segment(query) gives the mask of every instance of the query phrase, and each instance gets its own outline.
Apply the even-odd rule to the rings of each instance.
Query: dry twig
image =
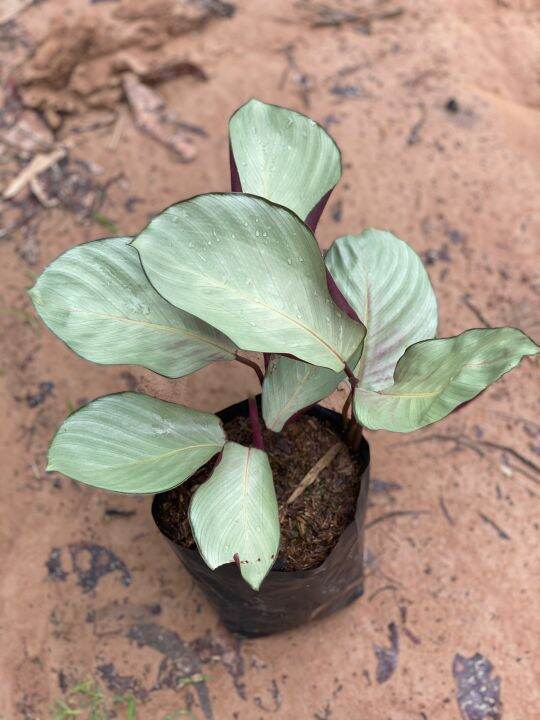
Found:
[[[339,441],[329,448],[317,462],[308,472],[286,501],[286,504],[290,504],[300,496],[310,485],[314,483],[321,472],[329,465],[339,452],[344,447],[343,443]]]
[[[153,90],[148,86],[140,82],[134,73],[125,73],[123,80],[124,91],[138,127],[146,133],[176,153],[183,162],[190,162],[196,157],[197,150],[192,140],[179,125],[179,119],[171,112],[167,110],[164,100]]]
[[[465,447],[473,451],[483,457],[485,454],[483,449],[490,450],[498,450],[511,456],[527,467],[533,473],[527,473],[527,477],[533,480],[535,483],[540,484],[540,480],[533,475],[540,475],[540,466],[512,447],[511,446],[498,443],[492,441],[479,439],[475,440],[463,435],[456,435],[433,433],[433,434],[407,441],[398,443],[400,446],[424,443],[430,441],[453,443],[457,451]]]
[[[385,521],[389,519],[400,517],[410,516],[415,518],[421,515],[429,514],[429,511],[425,510],[395,510],[397,511],[392,511],[378,517],[372,520],[365,525],[366,530],[381,522]]]
[[[25,187],[46,170],[51,167],[64,157],[66,153],[65,148],[58,148],[48,153],[40,153],[34,156],[32,160],[23,169],[19,174],[8,186],[3,193],[3,199],[10,199],[14,197]]]

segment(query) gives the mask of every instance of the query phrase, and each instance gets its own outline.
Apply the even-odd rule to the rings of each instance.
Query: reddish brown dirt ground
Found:
[[[81,680],[95,679],[106,696],[134,694],[140,719],[161,720],[179,709],[200,720],[305,720],[526,720],[540,715],[538,513],[540,434],[535,363],[529,360],[470,405],[434,427],[406,436],[370,432],[374,481],[368,515],[366,593],[360,601],[336,616],[280,637],[239,642],[222,631],[211,608],[167,548],[149,517],[150,499],[109,495],[44,472],[45,452],[53,431],[69,410],[94,397],[130,387],[213,411],[241,399],[256,386],[247,368],[221,364],[174,383],[133,367],[100,367],[77,358],[37,322],[26,292],[40,270],[63,250],[99,236],[134,233],[158,210],[189,195],[228,188],[227,117],[251,96],[299,109],[326,123],[344,151],[345,172],[317,231],[321,248],[338,236],[370,226],[391,228],[423,255],[440,300],[440,335],[451,335],[471,326],[516,324],[538,340],[538,238],[540,231],[540,3],[536,0],[401,0],[362,2],[312,2],[233,0],[233,6],[218,2],[9,0],[0,4],[1,119],[0,124],[0,186],[11,197],[0,204],[2,466],[0,618],[0,716],[7,720],[51,718],[51,706]],[[167,103],[138,128],[125,94],[142,80]],[[29,186],[9,187],[32,157],[62,147],[65,154]]]

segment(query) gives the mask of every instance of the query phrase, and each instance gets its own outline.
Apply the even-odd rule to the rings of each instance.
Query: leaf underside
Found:
[[[346,236],[335,241],[325,257],[326,266],[344,300],[367,328],[361,355],[349,360],[361,387],[377,389],[391,384],[396,363],[407,347],[418,341],[434,337],[437,326],[437,303],[429,278],[419,258],[409,246],[388,232],[376,230],[367,230],[358,236]],[[263,415],[268,428],[279,432],[287,420],[295,413],[329,395],[345,377],[344,373],[339,373],[283,357],[273,360],[263,386]]]
[[[251,99],[234,113],[229,124],[230,142],[238,174],[243,192],[258,195],[290,209],[305,220],[316,205],[339,181],[341,174],[341,161],[339,149],[327,132],[313,120],[295,111]]]
[[[113,238],[91,242],[74,247],[61,255],[47,267],[29,293],[37,311],[50,329],[73,350],[86,359],[103,364],[135,364],[148,368],[168,377],[178,377],[189,374],[214,361],[233,358],[236,347],[228,338],[199,319],[173,306],[158,294],[145,276],[136,250],[129,245],[131,238]]]
[[[345,372],[337,372],[283,356],[276,356],[272,355],[262,388],[262,411],[264,420],[267,427],[275,432],[281,431],[286,423],[294,414],[316,403],[329,395],[338,387],[339,383],[347,379]],[[351,367],[355,367],[362,353],[361,345],[347,363]]]
[[[409,432],[440,420],[461,404],[473,398],[495,381],[518,364],[523,356],[538,354],[540,348],[520,330],[514,328],[470,329],[455,337],[422,341],[408,348],[396,366],[393,385],[377,392],[358,387],[355,392],[354,411],[358,422],[373,430],[384,429],[399,432]]]
[[[325,256],[325,263],[340,291],[366,328],[363,354],[355,371],[360,387],[376,390],[386,387],[392,382],[395,366],[407,348],[415,343],[435,336],[438,322],[437,301],[427,273],[420,259],[408,245],[389,232],[369,229],[357,236],[345,236],[335,241]]]
[[[273,565],[278,550],[280,530],[277,503],[269,461],[266,452],[252,447],[248,448],[232,442],[226,442],[221,459],[209,479],[196,490],[190,503],[189,517],[194,536],[201,555],[211,569],[236,561],[239,565],[242,576],[254,590],[258,590],[264,578]]]
[[[47,471],[56,470],[80,482],[101,488],[124,493],[153,493],[165,491],[180,484],[213,456],[220,451],[226,439],[219,419],[214,415],[139,394],[126,392],[97,399],[69,416],[59,429],[50,446]]]
[[[307,363],[282,356],[272,356],[264,381],[262,397],[262,411],[264,420],[267,427],[275,432],[281,431],[288,420],[297,412],[317,402],[334,391],[341,380],[345,379],[345,373],[337,373],[327,368],[321,368]]]
[[[244,350],[291,354],[309,362],[339,371],[363,339],[363,328],[339,310],[328,293],[324,263],[313,234],[294,214],[261,198],[235,193],[202,195],[172,206],[153,220],[133,242],[140,254],[144,269],[157,291],[171,303],[204,320],[224,333]]]

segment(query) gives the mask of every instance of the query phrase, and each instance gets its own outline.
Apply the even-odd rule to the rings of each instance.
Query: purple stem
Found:
[[[264,445],[258,410],[256,398],[251,395],[248,399],[249,412],[249,416],[252,428],[253,446],[258,449],[264,450]]]
[[[345,364],[344,369],[345,372],[350,382],[352,390],[354,390],[358,384],[358,380],[351,369],[350,368],[347,364]]]
[[[253,369],[256,373],[260,382],[261,388],[264,381],[264,375],[260,367],[256,362],[242,356],[235,354],[235,359],[239,362]]]

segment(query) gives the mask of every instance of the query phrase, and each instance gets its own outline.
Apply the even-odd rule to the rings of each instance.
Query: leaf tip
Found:
[[[138,242],[140,237],[139,235],[136,235],[127,245],[134,248],[138,251],[139,250],[139,246]]]
[[[246,583],[256,592],[260,592],[260,587],[264,578],[262,577],[252,577],[251,573],[244,571],[241,565],[240,567],[240,571],[243,578]]]
[[[33,286],[26,291],[31,300],[35,307],[39,302],[40,298],[40,295],[38,287],[38,283],[36,282]]]
[[[528,337],[527,338],[529,342],[528,347],[528,349],[525,354],[530,356],[534,356],[540,353],[540,345],[535,342],[532,338]]]
[[[263,418],[267,429],[271,431],[276,433],[281,432],[285,424],[285,421],[280,421],[280,417],[265,417],[263,412]]]
[[[246,108],[262,106],[268,106],[268,104],[263,101],[262,101],[255,97],[251,97],[238,109]]]

